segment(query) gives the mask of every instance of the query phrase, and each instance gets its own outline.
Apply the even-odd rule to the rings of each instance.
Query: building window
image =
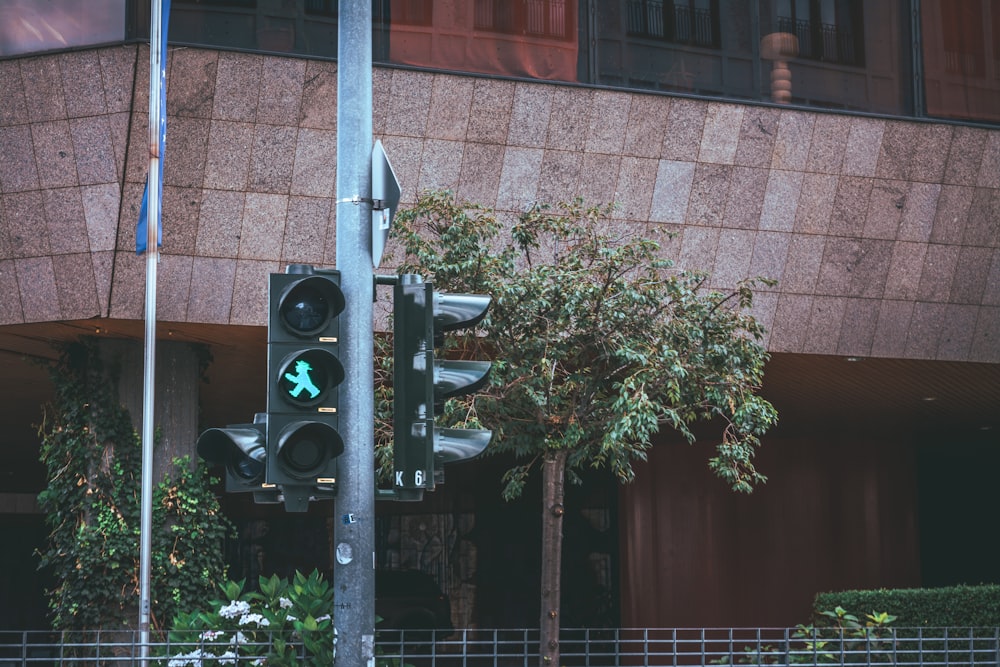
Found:
[[[778,32],[795,34],[798,40],[799,57],[809,59],[851,66],[865,66],[864,49],[863,16],[861,0],[778,0],[776,4]]]
[[[392,0],[391,7],[390,20],[393,23],[417,26],[429,26],[433,24],[433,4],[432,0]]]
[[[118,42],[125,40],[125,0],[91,0],[85,3],[74,0],[50,0],[46,3],[33,0],[1,0],[0,5],[0,57]]]
[[[550,39],[575,39],[576,26],[569,23],[573,13],[567,10],[567,0],[523,0],[512,2],[508,0],[475,0],[474,11],[474,28],[478,30],[501,33],[539,37]]]
[[[718,0],[629,0],[627,4],[627,31],[628,35],[657,39],[672,43],[710,48],[720,48]]]

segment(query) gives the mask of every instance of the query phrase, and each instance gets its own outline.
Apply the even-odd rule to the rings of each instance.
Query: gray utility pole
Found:
[[[339,4],[337,102],[336,223],[337,227],[336,268],[341,272],[341,287],[346,304],[342,319],[340,348],[346,377],[340,388],[340,426],[346,449],[338,461],[338,491],[334,532],[335,560],[333,564],[334,620],[338,633],[336,663],[356,667],[374,667],[374,516],[375,512],[373,318],[374,281],[371,242],[372,206],[371,196],[372,114],[372,12],[369,0],[341,0]]]

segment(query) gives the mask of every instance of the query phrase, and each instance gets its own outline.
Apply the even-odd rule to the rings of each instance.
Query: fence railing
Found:
[[[964,627],[960,628],[903,628],[881,629],[876,632],[792,628],[612,629],[563,629],[560,639],[561,664],[567,667],[605,667],[734,664],[789,666],[796,665],[1000,666],[1000,627]],[[436,637],[428,631],[379,631],[375,650],[384,664],[424,667],[531,667],[539,663],[538,630],[470,629],[454,631],[447,637]],[[104,631],[87,633],[0,632],[0,667],[36,667],[59,665],[122,667],[142,665],[138,634],[127,632]],[[270,649],[268,641],[216,642],[210,633],[195,644],[155,641],[147,646],[149,662],[160,667],[235,667],[260,665]],[[299,664],[309,664],[309,654],[299,646]]]

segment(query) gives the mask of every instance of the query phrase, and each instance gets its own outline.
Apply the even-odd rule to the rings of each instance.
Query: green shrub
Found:
[[[991,627],[1000,626],[1000,585],[981,585],[920,589],[899,589],[855,590],[839,592],[820,593],[814,598],[813,611],[817,623],[822,623],[822,610],[833,609],[839,606],[858,617],[877,609],[890,610],[897,618],[895,625],[899,627]]]

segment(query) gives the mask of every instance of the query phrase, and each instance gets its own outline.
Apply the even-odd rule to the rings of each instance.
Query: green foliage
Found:
[[[894,635],[890,627],[896,617],[885,612],[874,612],[865,615],[863,621],[840,607],[819,612],[824,621],[820,627],[799,624],[784,646],[769,645],[744,647],[744,652],[736,659],[736,664],[763,665],[776,664],[869,664],[890,663],[894,660],[890,651],[894,642]],[[713,664],[729,664],[728,657],[713,661]]]
[[[49,370],[57,395],[39,430],[42,441],[40,456],[48,471],[48,486],[38,497],[50,531],[47,545],[39,551],[41,566],[50,568],[57,585],[48,594],[54,629],[82,630],[131,626],[138,618],[141,447],[126,410],[118,403],[113,375],[106,370],[92,340],[65,345]],[[177,609],[207,595],[225,575],[220,546],[231,526],[221,514],[205,470],[191,468],[187,458],[174,461],[175,476],[164,480],[154,489],[153,510],[151,609],[153,620],[171,617]]]
[[[861,609],[891,608],[899,619],[898,625],[910,627],[947,627],[1000,626],[1000,585],[960,586],[920,589],[896,589],[856,590],[818,594],[814,601],[814,610],[840,606],[855,613]]]
[[[494,303],[477,336],[447,337],[459,348],[451,353],[494,359],[490,390],[465,402],[449,401],[446,413],[459,422],[484,424],[495,432],[493,450],[514,452],[520,463],[506,475],[505,498],[518,496],[531,469],[549,452],[568,450],[567,471],[572,481],[583,466],[610,469],[622,483],[633,479],[632,461],[643,459],[654,435],[666,424],[694,442],[693,423],[709,419],[719,423],[723,435],[709,467],[735,490],[746,493],[765,479],[751,463],[762,436],[778,419],[773,407],[757,395],[768,355],[762,345],[763,327],[744,311],[752,305],[753,287],[769,281],[747,281],[728,294],[704,289],[707,277],[702,273],[675,270],[660,254],[660,247],[648,228],[625,227],[611,219],[614,207],[586,207],[580,199],[554,206],[535,204],[507,225],[490,209],[456,200],[450,192],[425,192],[413,207],[398,213],[393,233],[402,241],[405,258],[400,272],[424,274],[444,291],[491,294]]]
[[[244,582],[228,582],[219,587],[223,598],[211,600],[206,610],[179,613],[174,620],[169,636],[171,648],[168,667],[227,665],[236,660],[241,664],[266,664],[272,666],[308,665],[328,667],[334,663],[337,635],[330,612],[333,608],[333,590],[315,569],[308,577],[297,571],[290,582],[275,576],[259,579],[259,592],[244,590]]]

